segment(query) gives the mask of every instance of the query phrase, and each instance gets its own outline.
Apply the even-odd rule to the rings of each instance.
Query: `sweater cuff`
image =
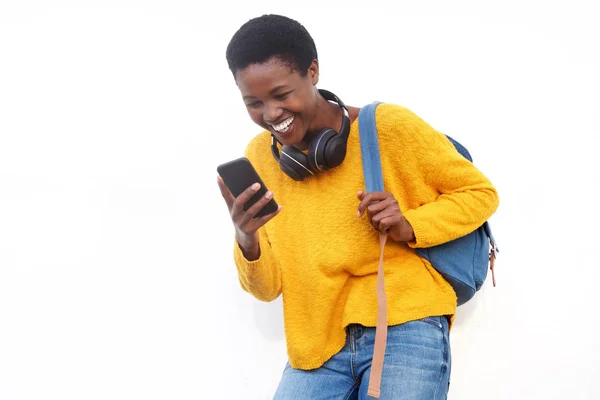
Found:
[[[415,210],[408,210],[402,214],[411,226],[414,232],[415,240],[407,242],[407,245],[411,248],[427,247],[422,243],[426,242],[425,238],[427,233],[427,224],[422,220],[418,218],[418,212]]]
[[[258,259],[251,261],[246,259],[240,246],[236,239],[234,239],[234,260],[237,265],[242,268],[260,268],[263,264],[268,264],[270,260],[269,243],[264,239],[263,235],[259,235],[259,255]]]

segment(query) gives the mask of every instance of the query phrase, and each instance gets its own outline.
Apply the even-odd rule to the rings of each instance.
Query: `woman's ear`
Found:
[[[317,85],[319,78],[319,67],[317,59],[313,60],[308,70],[308,74],[310,78],[313,85]]]

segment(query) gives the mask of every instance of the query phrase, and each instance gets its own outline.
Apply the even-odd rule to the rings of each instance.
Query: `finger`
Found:
[[[252,219],[252,220],[256,225],[255,224],[255,229],[257,229],[261,227],[280,213],[282,209],[282,205],[279,205],[276,211],[267,215]]]
[[[273,192],[271,191],[267,191],[257,202],[247,209],[245,217],[248,219],[254,219],[255,215],[262,209],[266,206],[266,205],[273,197]]]
[[[229,209],[231,210],[233,203],[235,199],[234,197],[224,182],[221,176],[218,176],[217,179],[221,194],[225,201]]]
[[[243,191],[240,195],[235,198],[234,202],[234,206],[239,210],[243,209],[243,205],[260,189],[260,184],[258,183],[254,183]]]
[[[395,206],[396,200],[392,197],[387,197],[386,199],[376,202],[371,203],[367,207],[367,211],[370,218],[386,209],[392,209],[396,208]]]
[[[374,225],[378,225],[384,218],[387,218],[393,216],[397,212],[392,209],[388,208],[385,209],[373,215],[370,219],[373,223]]]
[[[243,232],[254,232],[256,231],[281,212],[282,207],[280,204],[275,212],[256,218],[247,219],[247,217],[240,227]]]
[[[387,215],[380,219],[377,223],[377,229],[382,232],[386,232],[392,228],[394,226],[399,223],[401,219],[399,215],[397,214],[393,214],[391,215]]]
[[[380,201],[384,199],[389,196],[389,194],[385,192],[370,192],[365,195],[359,204],[358,209],[358,217],[361,217],[364,213],[365,210],[369,204],[376,201]]]

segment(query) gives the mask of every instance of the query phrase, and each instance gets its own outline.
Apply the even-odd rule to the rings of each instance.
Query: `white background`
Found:
[[[282,13],[302,21],[316,40],[321,62],[321,87],[332,90],[349,105],[360,106],[374,100],[393,102],[408,107],[438,129],[462,141],[501,193],[501,205],[491,222],[501,250],[497,265],[498,287],[492,288],[490,279],[472,302],[460,308],[452,338],[454,360],[450,399],[600,399],[600,348],[598,207],[600,111],[600,31],[595,2],[570,1],[456,2],[330,2],[245,2],[245,7],[217,1],[212,12],[198,1],[0,1],[0,399],[271,399],[286,359],[280,300],[263,304],[240,290],[232,258],[232,227],[216,184],[216,165],[241,155],[246,143],[259,130],[248,117],[225,60],[225,46],[240,24],[263,13]]]

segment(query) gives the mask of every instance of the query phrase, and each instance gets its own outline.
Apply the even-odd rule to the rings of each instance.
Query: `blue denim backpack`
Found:
[[[482,226],[467,235],[443,244],[426,248],[419,248],[415,251],[422,257],[428,260],[432,265],[449,283],[453,288],[457,296],[457,304],[461,305],[470,300],[481,287],[487,275],[488,263],[492,274],[493,283],[495,287],[494,262],[498,251],[488,220]],[[359,113],[359,131],[365,182],[367,192],[384,190],[379,149],[375,119],[375,110],[379,102],[374,102],[362,108]],[[461,155],[472,162],[471,155],[465,147],[450,137],[446,135]]]

